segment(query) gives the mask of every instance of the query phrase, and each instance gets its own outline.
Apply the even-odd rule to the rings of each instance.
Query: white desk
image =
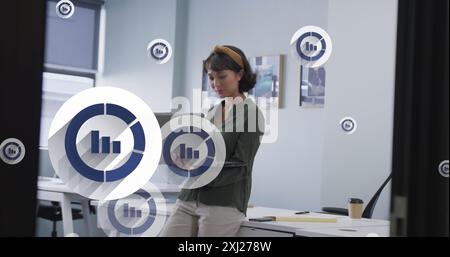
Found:
[[[366,227],[350,227],[334,228],[330,228],[308,229],[298,230],[296,236],[315,237],[389,237],[390,231],[390,226],[368,226]]]
[[[89,204],[89,199],[86,198],[77,194],[67,187],[60,179],[48,177],[38,177],[37,194],[37,199],[41,200],[50,201],[55,201],[60,203],[61,207],[62,220],[63,228],[63,234],[67,235],[74,232],[73,228],[73,224],[71,202],[80,202],[82,206],[83,217],[85,226],[88,236],[90,236]]]
[[[264,207],[252,207],[247,210],[247,221],[243,222],[237,236],[256,237],[262,236],[271,237],[313,236],[365,236],[370,235],[389,236],[390,222],[385,220],[367,219],[354,220],[344,216],[316,213],[296,215],[294,210],[279,209]],[[53,178],[44,178],[40,177],[38,181],[38,187],[37,198],[41,200],[56,201],[61,204],[63,224],[63,233],[66,235],[73,232],[73,225],[71,207],[70,203],[73,201],[82,203],[82,208],[83,214],[89,215],[89,199],[81,196],[75,193],[63,184],[61,180]],[[249,218],[259,218],[264,216],[303,217],[312,217],[337,218],[337,223],[299,222],[254,222],[248,221]],[[161,192],[168,193],[177,193],[180,191],[177,187],[161,184],[155,184]],[[89,218],[84,217],[86,229],[89,232],[90,225]],[[168,215],[172,212],[173,204],[167,204]]]
[[[265,216],[299,217],[300,215],[293,214],[297,211],[283,209],[279,209],[264,207],[253,207],[248,209],[247,214],[247,220],[243,222],[237,236],[240,237],[292,237],[296,236],[305,237],[355,237],[376,236],[385,237],[389,236],[390,222],[385,220],[367,219],[358,219],[360,220],[351,219],[345,216],[334,215],[318,213],[302,214],[300,217],[312,217],[334,218],[338,219],[336,223],[302,222],[257,222],[247,221],[251,218],[259,218]],[[167,204],[167,215],[171,214],[175,204]],[[94,200],[91,204],[97,204]]]
[[[63,229],[63,234],[66,235],[74,232],[73,227],[72,211],[71,206],[71,202],[80,202],[82,205],[82,210],[84,217],[84,222],[86,230],[89,237],[90,233],[90,228],[91,226],[89,216],[89,199],[79,195],[66,186],[61,180],[57,178],[45,177],[39,177],[38,182],[37,189],[38,187],[37,195],[37,199],[42,200],[59,202],[61,206]],[[159,189],[161,193],[179,193],[180,189],[176,186],[159,183],[153,184]]]
[[[272,222],[260,222],[244,221],[241,226],[238,236],[247,236],[251,237],[266,236],[282,237],[295,236],[321,236],[325,235],[332,236],[361,236],[366,230],[369,231],[364,236],[370,233],[375,233],[386,236],[389,235],[390,222],[385,220],[367,219],[351,219],[346,216],[335,215],[319,213],[313,213],[296,215],[294,210],[279,209],[263,207],[254,207],[247,210],[247,218],[259,218],[265,216],[299,217],[311,217],[334,218],[338,219],[336,223],[304,222],[280,222],[276,221]],[[350,231],[345,231],[346,228],[348,230],[358,228],[361,233],[350,233]],[[380,233],[383,231],[388,231],[385,233]],[[368,228],[365,230],[359,228],[361,228]],[[338,230],[340,229],[344,229],[344,231]]]

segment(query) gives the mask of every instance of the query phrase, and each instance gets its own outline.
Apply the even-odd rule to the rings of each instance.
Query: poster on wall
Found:
[[[265,109],[278,108],[280,107],[280,92],[282,77],[282,55],[274,55],[270,56],[263,56],[253,57],[249,58],[249,62],[252,69],[256,74],[256,84],[254,88],[249,93],[249,97],[253,99],[257,104],[261,108]]]
[[[323,66],[315,68],[300,66],[300,100],[299,105],[303,107],[323,107],[325,102],[325,87],[326,71]]]

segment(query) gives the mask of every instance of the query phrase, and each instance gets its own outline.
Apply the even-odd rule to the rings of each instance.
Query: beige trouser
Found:
[[[245,219],[245,215],[237,209],[232,207],[212,206],[206,205],[196,201],[188,201],[177,200],[173,211],[161,233],[160,236],[167,237],[208,237],[219,236],[228,237],[235,236],[240,228],[241,222]]]

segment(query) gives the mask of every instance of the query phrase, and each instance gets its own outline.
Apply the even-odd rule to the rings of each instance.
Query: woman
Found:
[[[245,54],[239,49],[232,46],[216,46],[204,63],[204,69],[207,73],[212,87],[219,97],[224,99],[221,103],[210,110],[208,115],[221,132],[226,145],[226,161],[237,162],[242,164],[230,167],[224,166],[217,177],[207,185],[196,189],[182,189],[174,208],[173,212],[160,236],[235,236],[245,216],[251,189],[251,177],[254,158],[259,147],[263,129],[257,123],[264,124],[261,113],[252,100],[246,97],[244,93],[252,89],[256,82],[256,75],[252,72]]]

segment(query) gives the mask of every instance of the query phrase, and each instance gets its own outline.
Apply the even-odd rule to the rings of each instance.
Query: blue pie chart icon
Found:
[[[102,103],[89,106],[79,112],[71,121],[68,126],[65,136],[65,148],[68,160],[75,170],[84,177],[97,182],[113,182],[125,178],[135,170],[143,158],[143,153],[145,149],[145,139],[143,127],[139,121],[136,121],[136,116],[124,107],[115,104],[107,103]],[[76,141],[77,135],[80,129],[85,122],[92,118],[101,115],[111,115],[117,117],[130,126],[134,141],[134,147],[127,161],[121,166],[111,170],[101,170],[93,168],[86,164],[82,159],[77,150],[77,145]]]

